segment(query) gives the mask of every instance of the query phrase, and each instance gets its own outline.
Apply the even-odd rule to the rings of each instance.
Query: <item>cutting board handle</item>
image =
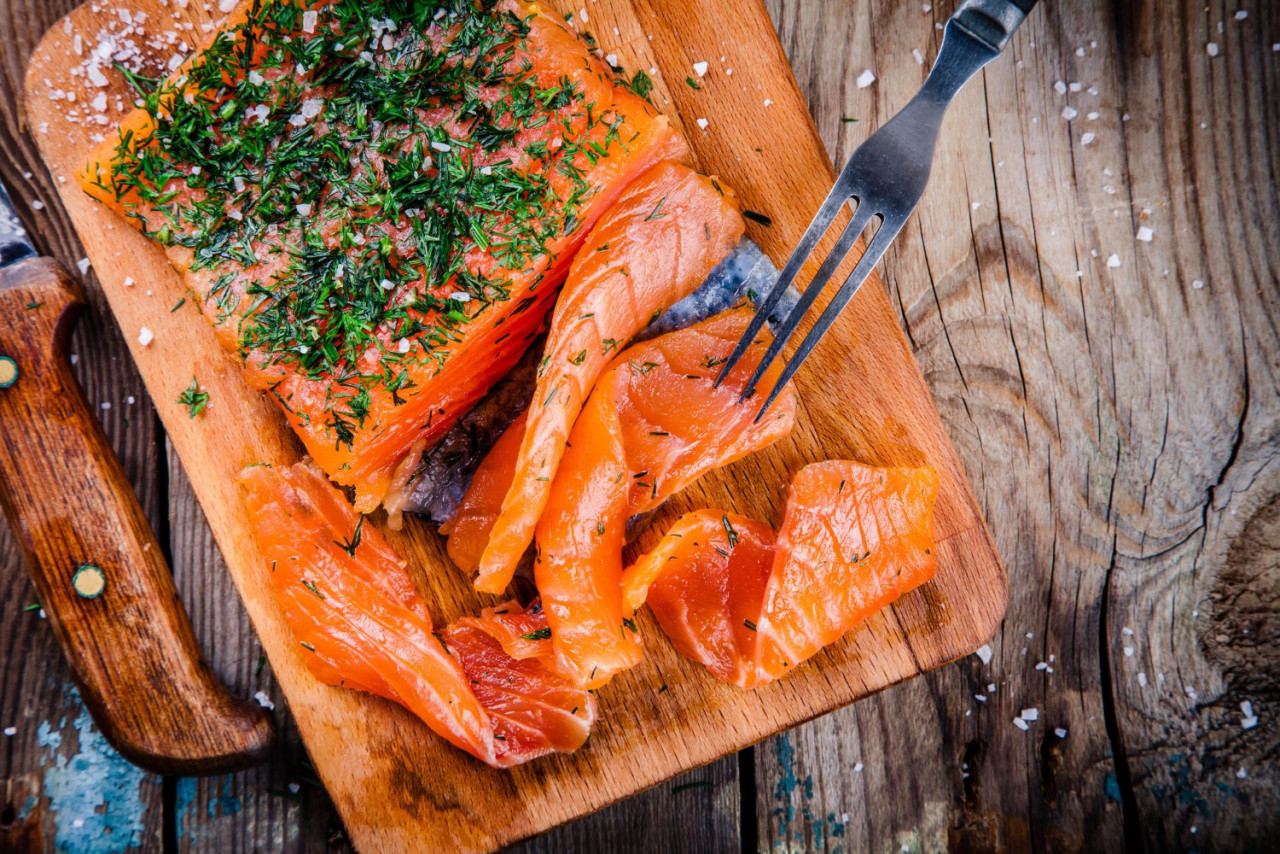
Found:
[[[203,660],[165,558],[124,473],[70,369],[67,355],[69,334],[84,302],[77,284],[56,261],[34,258],[0,270],[0,500],[26,556],[39,598],[97,726],[122,755],[139,766],[158,773],[187,775],[220,773],[248,766],[264,757],[273,737],[273,722],[265,709],[231,696]]]

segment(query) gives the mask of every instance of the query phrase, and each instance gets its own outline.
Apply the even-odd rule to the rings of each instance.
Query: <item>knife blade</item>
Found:
[[[37,594],[97,727],[124,757],[147,770],[167,774],[217,774],[252,764],[264,757],[273,737],[273,724],[265,709],[232,696],[205,665],[161,548],[118,461],[70,369],[68,343],[74,320],[85,304],[80,287],[55,260],[39,257],[0,185],[0,502],[26,560]]]

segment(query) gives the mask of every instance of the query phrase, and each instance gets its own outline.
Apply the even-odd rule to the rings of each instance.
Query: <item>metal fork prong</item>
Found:
[[[886,219],[881,225],[871,243],[853,271],[845,281],[820,316],[782,372],[756,416],[755,421],[759,420],[828,330],[849,301],[869,276],[905,222],[903,218],[893,222]]]
[[[827,230],[851,194],[844,187],[842,181],[837,181],[822,204],[764,300],[758,304],[750,325],[723,366],[716,380],[716,388],[722,383],[756,337],[779,301],[788,288],[822,236]]]
[[[779,323],[772,341],[742,392],[741,399],[747,399],[770,366],[777,358],[807,312],[823,289],[852,249],[858,237],[875,214],[870,206],[864,203],[858,206],[851,220],[842,232],[833,248],[786,318]]]

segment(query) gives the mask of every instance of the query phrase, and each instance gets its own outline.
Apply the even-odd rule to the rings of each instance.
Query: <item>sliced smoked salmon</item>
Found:
[[[547,618],[558,669],[586,687],[597,687],[640,660],[641,648],[632,609],[623,603],[622,558],[628,518],[653,508],[712,468],[725,465],[788,434],[794,425],[795,397],[789,386],[760,421],[755,421],[756,407],[737,399],[767,346],[767,333],[755,343],[721,386],[714,386],[720,367],[750,322],[751,310],[743,307],[691,327],[634,345],[619,355],[601,378],[573,428],[567,448],[549,492],[546,508],[538,523],[534,576]],[[775,368],[765,382],[777,379]]]
[[[505,652],[501,639],[486,632],[483,625],[456,624],[438,633],[402,562],[375,528],[367,525],[313,463],[302,463],[287,468],[256,466],[245,469],[240,478],[258,544],[269,563],[273,588],[309,670],[322,682],[377,694],[402,704],[448,741],[495,767],[507,767],[553,751],[577,749],[585,740],[595,716],[595,699],[535,659],[517,660]]]
[[[646,600],[680,653],[707,666],[714,675],[749,689],[784,674],[905,593],[930,580],[934,572],[932,509],[939,481],[933,468],[876,468],[839,460],[806,465],[794,478],[781,529],[775,537],[766,525],[714,510],[685,514],[656,547],[627,570],[625,583],[631,604]]]
[[[633,178],[658,162],[687,158],[687,149],[666,118],[616,81],[610,68],[554,15],[513,0],[432,9],[415,3],[254,2],[245,0],[195,54],[157,87],[91,155],[79,179],[84,189],[160,244],[195,296],[222,344],[240,357],[247,381],[275,399],[317,463],[338,483],[355,487],[357,508],[368,513],[407,480],[417,454],[435,441],[513,365],[538,331],[578,247],[599,216]]]
[[[703,510],[685,514],[671,527],[656,547],[627,570],[624,583],[631,608],[647,601],[668,638],[682,655],[703,664],[717,677],[749,690],[760,682],[755,665],[757,642],[756,624],[774,562],[775,534],[768,525],[745,517],[714,510]]]
[[[662,163],[638,178],[600,219],[575,258],[555,309],[513,480],[481,560],[477,589],[499,594],[510,581],[518,561],[531,542],[572,429],[598,376],[631,338],[666,309],[697,288],[721,259],[727,256],[745,229],[733,193],[716,181],[677,163]]]

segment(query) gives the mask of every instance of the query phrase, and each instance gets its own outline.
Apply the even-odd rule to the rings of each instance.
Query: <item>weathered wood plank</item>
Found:
[[[117,755],[94,728],[76,694],[56,640],[36,611],[23,611],[36,598],[21,557],[4,521],[0,519],[0,660],[0,728],[15,730],[13,736],[0,736],[0,850],[20,852],[70,850],[98,853],[133,846],[159,848],[164,826],[161,780],[136,770]],[[76,4],[71,0],[43,3],[0,3],[0,175],[38,249],[75,271],[83,252],[53,187],[56,180],[41,164],[18,104],[22,76],[30,51],[47,28]],[[77,378],[97,411],[153,526],[162,520],[159,480],[158,422],[93,275],[83,276],[91,306],[73,336]]]
[[[683,775],[611,807],[547,833],[509,850],[513,854],[562,854],[566,852],[608,851],[612,854],[646,854],[650,852],[680,852],[684,854],[723,854],[740,850],[739,833],[741,820],[738,766],[736,757],[730,756]]]
[[[1006,55],[969,86],[946,122],[931,190],[885,263],[885,279],[1010,570],[1010,607],[987,666],[975,656],[781,737],[758,754],[762,850],[1120,849],[1257,850],[1276,830],[1276,560],[1280,404],[1276,402],[1277,234],[1275,9],[1268,7],[1239,20],[1223,5],[1087,4],[1041,4]],[[941,22],[953,6],[773,0],[769,5],[828,148],[839,162],[912,94],[936,52]],[[1261,723],[1243,731],[1239,702],[1250,700]],[[1039,715],[1024,733],[1011,720],[1032,707]],[[864,90],[853,82],[868,67],[879,80]],[[1154,229],[1152,242],[1135,239],[1142,225]],[[1070,123],[1061,114],[1068,103],[1080,112]]]

